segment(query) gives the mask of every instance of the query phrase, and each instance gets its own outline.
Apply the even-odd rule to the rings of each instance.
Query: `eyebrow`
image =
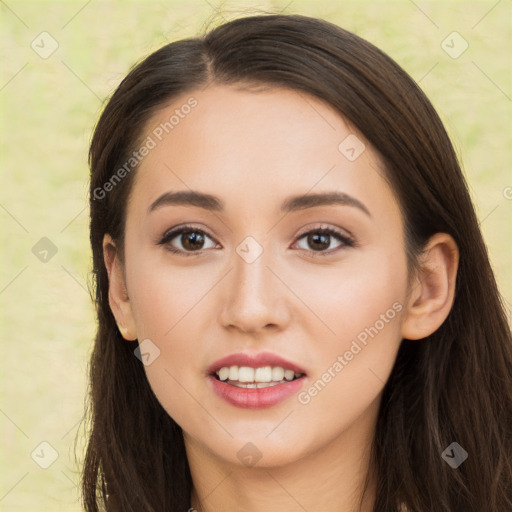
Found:
[[[319,206],[334,205],[351,206],[359,209],[371,218],[371,214],[365,205],[357,199],[343,192],[332,191],[330,192],[322,192],[288,197],[281,205],[281,212],[291,212]],[[224,210],[225,203],[219,198],[215,196],[197,191],[190,190],[186,191],[166,192],[160,196],[150,205],[148,214],[162,207],[174,205],[191,206],[202,208],[207,210],[220,212]]]

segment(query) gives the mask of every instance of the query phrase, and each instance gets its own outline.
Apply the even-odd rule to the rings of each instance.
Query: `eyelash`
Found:
[[[320,227],[304,232],[297,237],[297,241],[312,233],[317,234],[319,233],[329,235],[337,239],[342,245],[334,249],[330,250],[315,251],[300,249],[309,253],[314,257],[322,257],[330,255],[344,247],[356,247],[356,242],[352,237],[341,233],[331,228],[325,227]],[[206,232],[191,225],[186,225],[166,232],[162,238],[158,243],[158,245],[166,245],[165,249],[175,254],[183,255],[187,257],[192,256],[196,256],[202,254],[205,250],[191,251],[184,251],[168,245],[170,241],[179,235],[186,232],[202,233],[213,240],[213,238]]]

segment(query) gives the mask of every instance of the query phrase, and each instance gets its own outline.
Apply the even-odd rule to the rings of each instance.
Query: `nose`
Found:
[[[276,275],[275,265],[273,265],[269,252],[265,251],[255,261],[249,262],[234,252],[233,257],[233,270],[227,278],[226,286],[223,291],[222,304],[220,315],[221,324],[228,329],[236,329],[245,333],[256,333],[266,329],[281,330],[285,328],[290,318],[290,312],[287,294],[287,289]]]

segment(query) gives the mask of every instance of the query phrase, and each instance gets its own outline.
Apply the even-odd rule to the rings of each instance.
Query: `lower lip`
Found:
[[[260,409],[273,406],[285,400],[294,394],[298,392],[303,385],[305,377],[301,377],[292,381],[263,388],[245,388],[233,386],[217,379],[210,375],[208,378],[216,394],[232,405],[240,408],[255,409]]]

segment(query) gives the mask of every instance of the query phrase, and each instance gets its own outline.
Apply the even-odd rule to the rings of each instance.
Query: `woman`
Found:
[[[196,39],[182,40],[165,46],[137,65],[121,83],[102,113],[91,143],[91,235],[99,328],[91,361],[91,429],[83,476],[83,500],[86,510],[133,511],[296,511],[512,511],[511,431],[512,417],[512,341],[503,308],[467,188],[450,141],[430,102],[403,69],[374,46],[328,22],[297,15],[262,15],[231,21]]]

